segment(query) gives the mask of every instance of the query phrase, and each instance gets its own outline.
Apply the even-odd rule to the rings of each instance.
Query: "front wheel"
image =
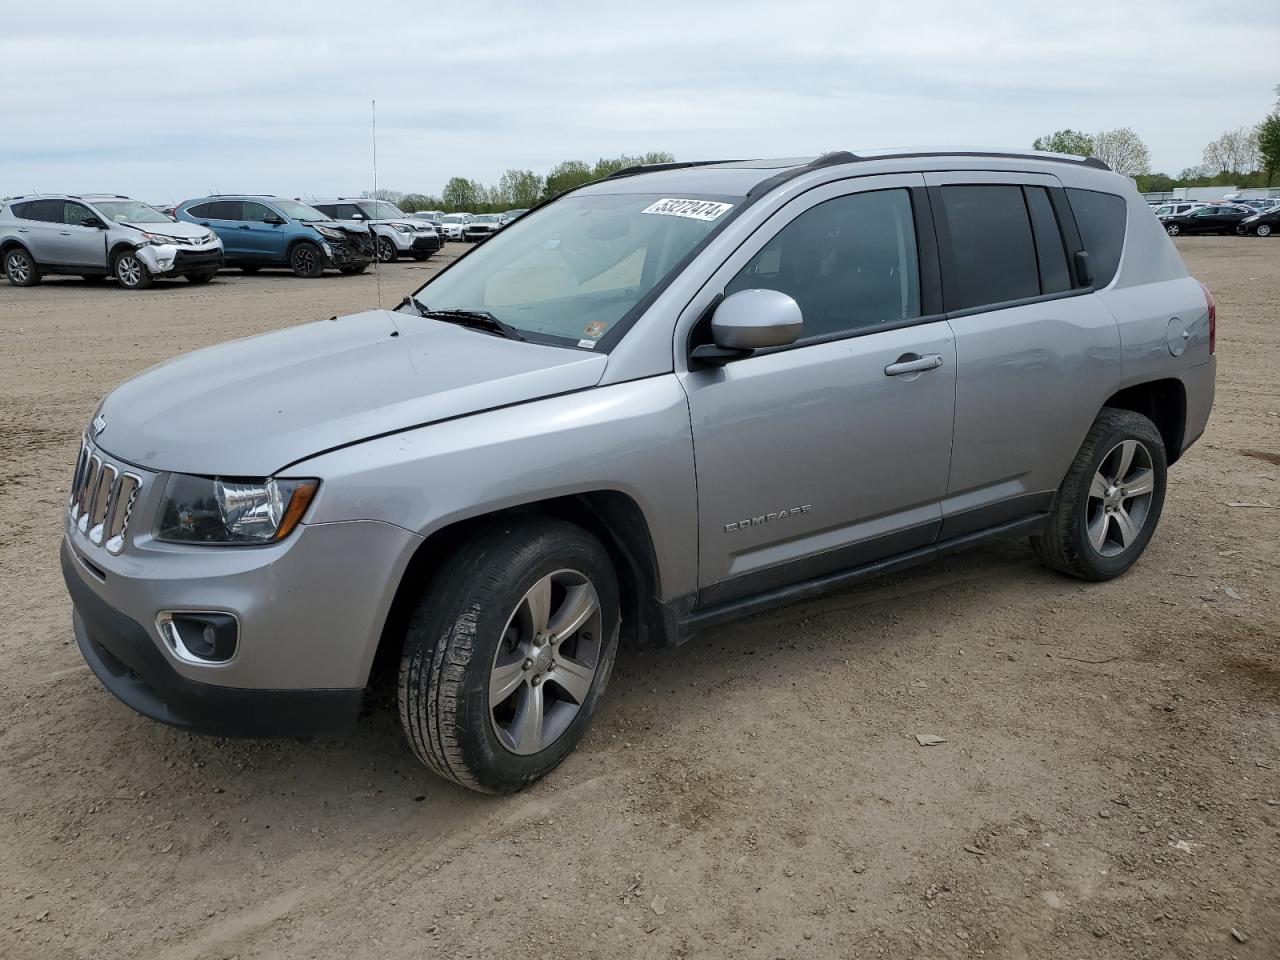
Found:
[[[1167,480],[1167,455],[1161,434],[1149,419],[1133,411],[1105,408],[1095,421],[1057,493],[1043,533],[1032,538],[1032,545],[1040,559],[1052,568],[1083,579],[1101,581],[1119,576],[1137,561],[1151,539],[1162,512]]]
[[[540,518],[515,518],[488,526],[457,551],[423,596],[407,628],[400,667],[399,706],[401,720],[414,753],[436,773],[466,787],[488,793],[514,793],[558,766],[583,736],[605,690],[617,648],[620,619],[617,581],[608,553],[595,537],[570,522]]]
[[[1175,237],[1181,235],[1181,229],[1179,224],[1167,224],[1165,230],[1170,237]]]
[[[387,237],[379,237],[377,243],[377,259],[382,263],[388,263],[395,262],[398,258],[398,251],[393,241]]]
[[[309,279],[321,276],[323,269],[323,254],[317,245],[308,241],[303,241],[296,244],[290,254],[290,266],[296,276]]]
[[[5,274],[12,285],[20,287],[33,286],[41,282],[42,276],[40,271],[34,260],[26,250],[20,247],[11,250],[5,254],[4,259]]]
[[[134,250],[125,250],[117,256],[114,265],[114,274],[120,287],[127,290],[140,290],[149,288],[153,281],[152,274],[146,265]]]
[[[1259,237],[1268,237],[1273,233],[1271,225],[1264,223],[1258,225],[1255,229],[1255,234]]]

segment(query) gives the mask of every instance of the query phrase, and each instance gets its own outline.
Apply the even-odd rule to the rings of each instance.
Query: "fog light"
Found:
[[[221,612],[164,611],[157,616],[157,625],[161,635],[179,659],[192,664],[226,663],[234,656],[238,643],[238,620],[233,614]]]

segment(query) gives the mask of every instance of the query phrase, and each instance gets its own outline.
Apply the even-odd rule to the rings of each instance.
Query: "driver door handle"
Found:
[[[905,354],[895,362],[888,365],[884,368],[885,375],[890,377],[932,370],[942,366],[944,361],[941,355],[931,354],[920,356],[913,354]]]

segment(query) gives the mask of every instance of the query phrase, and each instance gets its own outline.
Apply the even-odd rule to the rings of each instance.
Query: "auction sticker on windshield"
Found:
[[[676,216],[705,221],[713,221],[733,207],[733,203],[673,198],[665,198],[657,201],[645,209],[640,213],[647,214]]]

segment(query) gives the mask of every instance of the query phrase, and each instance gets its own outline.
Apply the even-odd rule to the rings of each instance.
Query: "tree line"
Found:
[[[1031,148],[1101,159],[1115,172],[1134,178],[1141,192],[1164,192],[1176,187],[1207,186],[1270,187],[1280,174],[1280,83],[1274,88],[1277,99],[1271,111],[1256,125],[1226,131],[1203,148],[1201,164],[1181,170],[1176,176],[1151,170],[1149,151],[1137,133],[1128,127],[1105,130],[1093,135],[1067,128],[1035,139]]]
[[[674,162],[674,155],[664,151],[652,151],[642,154],[599,159],[593,164],[578,160],[563,161],[543,176],[530,169],[508,169],[494,185],[486,185],[477,180],[456,176],[448,180],[439,196],[419,193],[380,189],[376,192],[377,198],[395,203],[402,211],[441,210],[448,212],[496,213],[512,209],[525,209],[593,180],[599,179],[631,166]]]

